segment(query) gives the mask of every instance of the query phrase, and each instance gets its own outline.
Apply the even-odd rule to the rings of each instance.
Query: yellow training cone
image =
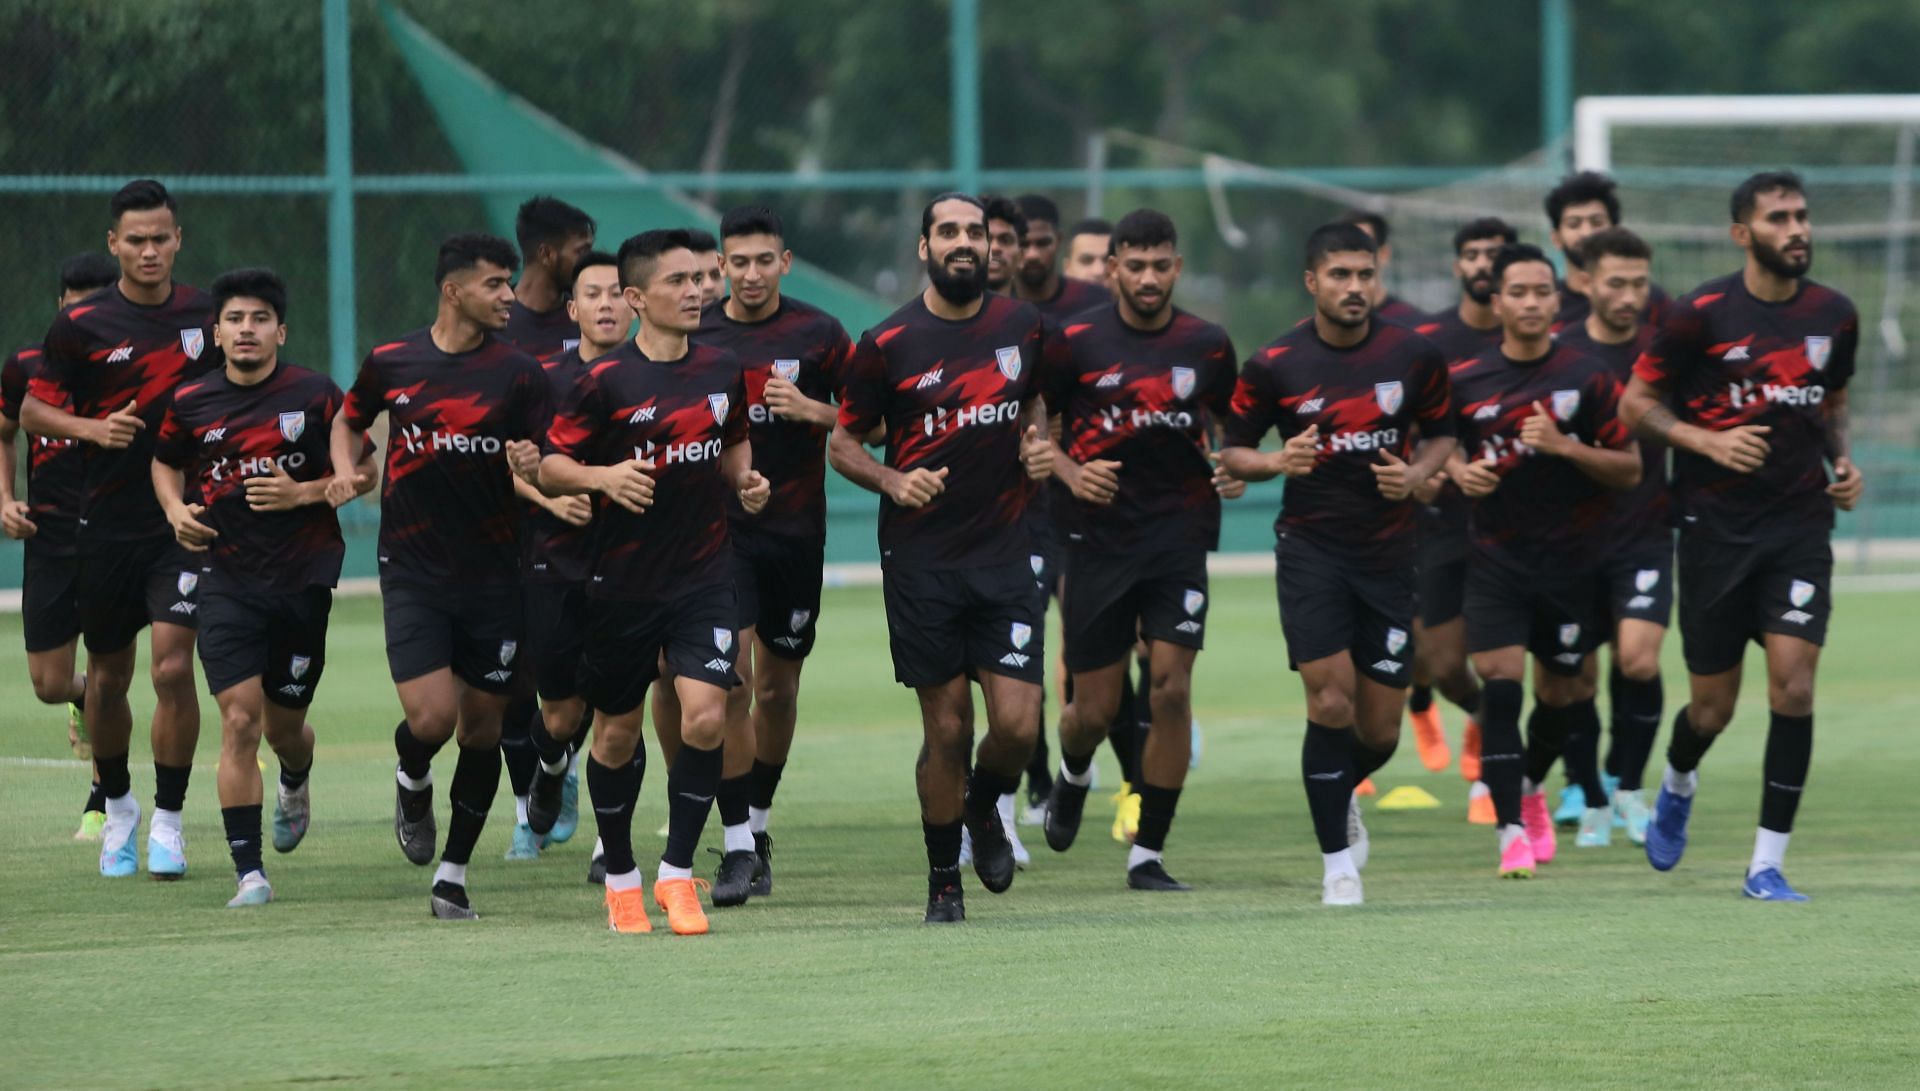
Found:
[[[1424,789],[1411,785],[1404,785],[1391,790],[1379,799],[1375,806],[1380,810],[1413,810],[1436,809],[1441,807],[1440,801]]]

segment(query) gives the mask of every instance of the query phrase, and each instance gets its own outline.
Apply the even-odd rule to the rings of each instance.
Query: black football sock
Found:
[[[1557,708],[1543,704],[1536,698],[1526,724],[1525,775],[1537,791],[1542,790],[1553,766],[1565,752],[1570,721],[1569,711],[1566,707]]]
[[[547,729],[543,717],[537,715],[528,726],[528,739],[537,760],[545,765],[555,765],[569,756],[569,741],[555,740]]]
[[[177,812],[183,810],[191,772],[191,766],[168,766],[156,761],[154,765],[156,779],[154,800],[156,809]]]
[[[723,827],[743,825],[749,821],[749,810],[752,791],[752,777],[749,773],[733,777],[724,777],[719,781],[716,796],[716,804]]]
[[[1016,790],[1019,782],[1017,777],[1007,777],[976,764],[969,777],[965,801],[965,810],[968,817],[978,823],[986,823],[994,814],[1000,797]]]
[[[105,797],[100,783],[97,779],[92,782],[89,794],[83,812],[103,812]]]
[[[1182,789],[1161,787],[1150,783],[1143,783],[1137,787],[1141,798],[1141,809],[1138,829],[1134,841],[1135,846],[1157,853],[1163,851],[1166,839],[1177,808]]]
[[[1657,675],[1651,679],[1640,681],[1624,678],[1614,716],[1612,753],[1615,759],[1609,769],[1610,774],[1619,778],[1621,790],[1640,790],[1643,786],[1646,766],[1656,741],[1658,728],[1663,716],[1663,680]]]
[[[1512,680],[1492,680],[1484,683],[1480,718],[1482,737],[1482,782],[1487,786],[1494,805],[1498,824],[1502,827],[1521,823],[1522,780],[1525,773],[1526,757],[1519,727],[1519,715],[1523,700],[1522,683]]]
[[[497,744],[484,747],[460,747],[449,797],[451,802],[451,814],[442,862],[465,866],[483,829],[499,783],[502,765],[499,748]]]
[[[575,732],[565,745],[576,755],[583,750],[588,740],[594,717],[594,711],[590,706],[583,709],[582,716]]]
[[[936,891],[947,885],[957,885],[959,881],[959,861],[963,825],[960,821],[944,824],[934,824],[923,820],[923,834],[929,866],[929,889]]]
[[[1475,682],[1464,693],[1455,695],[1447,695],[1449,700],[1468,716],[1477,718],[1483,701],[1483,689]]]
[[[531,723],[539,714],[537,699],[530,695],[512,697],[503,716],[499,743],[513,795],[518,798],[529,795],[539,758],[531,739]]]
[[[295,791],[307,783],[311,772],[311,759],[309,765],[303,769],[295,770],[290,768],[282,762],[280,767],[279,778],[279,783],[290,791]]]
[[[1618,778],[1622,738],[1622,725],[1626,722],[1628,701],[1624,691],[1627,680],[1616,659],[1609,664],[1607,692],[1609,701],[1608,738],[1603,760],[1603,770],[1607,776]]]
[[[642,763],[627,763],[614,768],[602,765],[589,754],[586,760],[585,776],[595,815],[598,833],[608,874],[618,875],[633,871],[637,868],[632,841],[632,822],[644,770]]]
[[[1763,762],[1763,797],[1759,825],[1765,829],[1779,833],[1791,833],[1810,767],[1813,727],[1813,716],[1793,716],[1772,712]]]
[[[1140,742],[1139,729],[1130,709],[1124,709],[1122,714],[1109,728],[1108,738],[1120,770],[1122,780],[1130,784],[1137,783],[1137,758]]]
[[[1608,807],[1607,793],[1600,777],[1598,759],[1599,737],[1601,730],[1597,709],[1593,698],[1571,703],[1567,709],[1567,735],[1565,759],[1569,777],[1582,788],[1587,809]]]
[[[1025,769],[1030,789],[1043,795],[1051,789],[1052,766],[1047,737],[1047,723],[1045,693],[1043,687],[1034,746]]]
[[[752,784],[750,803],[752,808],[767,810],[771,808],[784,771],[784,763],[775,764],[764,762],[756,758],[753,764],[751,776]]]
[[[1064,769],[1075,777],[1085,777],[1089,771],[1097,749],[1082,755],[1076,755],[1067,749],[1063,741],[1062,748],[1062,765]]]
[[[96,753],[94,758],[97,780],[103,800],[125,797],[131,790],[128,754],[124,753],[114,756],[104,756]]]
[[[395,734],[395,744],[400,771],[415,781],[423,780],[430,775],[432,759],[446,743],[429,744],[416,737],[407,722],[403,720],[398,724]]]
[[[1352,792],[1357,782],[1354,771],[1351,729],[1335,729],[1309,721],[1303,741],[1301,758],[1303,779],[1314,829],[1322,854],[1332,854],[1348,848],[1348,819]]]
[[[1677,772],[1683,774],[1695,771],[1717,736],[1704,734],[1695,731],[1690,722],[1688,708],[1683,706],[1676,716],[1667,753],[1668,764]]]
[[[262,860],[262,804],[222,807],[221,813],[227,839],[237,878],[243,878],[252,871],[264,871]]]
[[[719,746],[703,750],[683,742],[668,771],[669,833],[661,861],[668,866],[690,870],[697,846],[721,782],[722,768],[722,752]]]
[[[1431,687],[1426,685],[1414,685],[1411,690],[1408,703],[1408,710],[1412,713],[1425,713],[1433,704],[1433,691]]]
[[[1397,750],[1399,743],[1398,738],[1384,750],[1376,750],[1361,739],[1357,731],[1348,732],[1353,746],[1355,783],[1365,780],[1387,764]]]

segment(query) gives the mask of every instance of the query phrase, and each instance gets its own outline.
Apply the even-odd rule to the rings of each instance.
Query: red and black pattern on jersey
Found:
[[[1375,318],[1403,326],[1416,327],[1429,321],[1424,311],[1400,297],[1389,294],[1384,297],[1374,312]]]
[[[1509,360],[1498,346],[1450,370],[1462,458],[1491,464],[1502,480],[1492,494],[1472,502],[1471,532],[1475,552],[1529,571],[1564,573],[1589,567],[1604,557],[1612,542],[1610,528],[1615,496],[1566,459],[1540,455],[1519,440],[1524,421],[1534,414],[1536,401],[1557,421],[1560,430],[1590,445],[1624,450],[1633,440],[1616,414],[1621,385],[1604,362],[1558,343],[1542,358],[1524,362]]]
[[[917,297],[862,336],[847,366],[838,424],[856,437],[885,425],[886,464],[898,471],[948,469],[944,492],[920,509],[899,508],[884,494],[880,501],[879,543],[884,565],[906,564],[925,570],[964,569],[1027,561],[1032,538],[1024,518],[1031,490],[1020,456],[1022,406],[1040,393],[1038,370],[1043,346],[1043,320],[1031,304],[989,294],[974,317],[956,322],[938,318]]]
[[[50,556],[65,556],[74,553],[83,482],[82,462],[84,455],[79,441],[27,434],[24,441],[28,450],[26,498],[30,517],[38,528],[32,540],[36,550]],[[39,345],[18,349],[0,365],[0,415],[18,423],[30,383],[46,361]]]
[[[1439,564],[1464,558],[1469,551],[1469,528],[1471,505],[1455,484],[1448,480],[1442,483],[1433,504],[1418,506],[1416,521],[1421,539],[1421,556],[1424,563]],[[1468,359],[1501,342],[1504,330],[1498,324],[1485,329],[1469,326],[1460,318],[1457,307],[1449,307],[1414,323],[1414,329],[1436,345],[1449,367]]]
[[[1667,446],[1641,437],[1638,441],[1642,465],[1642,477],[1636,488],[1614,494],[1614,515],[1612,527],[1616,541],[1624,545],[1650,541],[1663,541],[1670,547],[1672,520]],[[1559,335],[1557,340],[1566,347],[1604,362],[1623,390],[1630,380],[1633,364],[1654,338],[1654,330],[1651,326],[1641,325],[1634,338],[1613,345],[1593,340],[1584,321]]]
[[[1411,500],[1391,501],[1381,495],[1371,466],[1382,462],[1381,451],[1410,459],[1416,439],[1453,435],[1447,370],[1438,350],[1425,338],[1403,327],[1373,321],[1364,340],[1345,349],[1326,344],[1309,321],[1253,354],[1242,367],[1223,438],[1226,445],[1257,448],[1269,429],[1276,429],[1284,441],[1317,424],[1320,438],[1313,472],[1287,481],[1275,530],[1311,538],[1364,566],[1381,569],[1411,562],[1415,547],[1415,505]]]
[[[1551,332],[1557,335],[1582,326],[1593,309],[1589,296],[1570,289],[1565,282],[1559,282],[1558,288],[1561,304],[1551,327]],[[1644,326],[1657,327],[1664,319],[1673,299],[1658,285],[1650,285],[1648,300],[1641,313],[1641,321]]]
[[[1216,549],[1221,513],[1209,459],[1214,431],[1227,412],[1234,388],[1237,358],[1226,330],[1175,308],[1167,326],[1149,332],[1132,328],[1111,305],[1078,315],[1047,341],[1041,377],[1048,411],[1062,417],[1061,441],[1069,457],[1080,463],[1101,459],[1120,461],[1119,489],[1110,505],[1094,505],[1070,498],[1070,508],[1054,512],[1073,543],[1104,553]]]
[[[509,440],[536,440],[551,412],[548,381],[533,358],[491,334],[473,351],[446,354],[433,343],[429,327],[375,347],[365,359],[342,409],[353,429],[365,431],[383,411],[388,416],[389,430],[378,552],[382,572],[416,582],[492,587],[517,583],[521,502],[515,495],[504,447]]]
[[[132,403],[146,425],[126,448],[113,450],[87,445],[83,449],[83,484],[79,535],[82,543],[138,541],[171,534],[151,487],[150,468],[154,439],[170,398],[179,384],[198,377],[216,365],[219,355],[211,334],[211,301],[203,292],[176,282],[166,302],[150,306],[130,302],[115,285],[63,309],[46,335],[44,365],[29,381],[29,395],[83,418],[102,419]]]
[[[1047,300],[1027,300],[1046,319],[1057,325],[1084,312],[1110,304],[1113,298],[1103,285],[1062,276],[1055,294]]]
[[[1457,308],[1450,308],[1434,313],[1413,326],[1414,330],[1431,341],[1439,351],[1448,367],[1475,356],[1490,347],[1497,346],[1505,334],[1499,323],[1484,329],[1469,326],[1460,318]]]
[[[532,582],[584,583],[592,573],[594,524],[576,527],[536,504],[527,501],[524,505],[525,521],[523,528],[523,579]],[[576,346],[543,363],[542,368],[548,381],[550,394],[549,408],[555,411],[572,396],[586,370]],[[536,436],[543,440],[552,423],[550,414],[540,426]],[[596,520],[604,505],[595,500]]]
[[[734,490],[722,471],[722,451],[749,440],[742,364],[732,352],[694,342],[681,360],[650,360],[633,341],[589,364],[570,398],[555,414],[543,448],[588,466],[609,466],[636,459],[652,462],[655,485],[653,504],[638,515],[612,502],[603,502],[595,521],[595,561],[588,588],[592,597],[651,603],[669,602],[698,589],[728,584],[733,577],[726,499]]]
[[[219,533],[208,550],[207,588],[227,592],[283,593],[336,584],[345,550],[334,507],[324,502],[276,512],[257,512],[248,505],[244,483],[247,478],[273,476],[276,466],[296,481],[309,482],[330,475],[329,441],[332,422],[345,397],[328,377],[281,361],[267,378],[252,387],[235,384],[221,370],[179,387],[160,426],[153,457],[195,481],[205,510],[197,519]]]
[[[565,301],[546,313],[533,311],[516,298],[510,305],[508,323],[498,336],[545,366],[579,345],[579,324],[569,315]]]
[[[1652,342],[1634,366],[1634,375],[1666,388],[1678,419],[1717,432],[1748,424],[1770,427],[1768,460],[1754,473],[1742,475],[1686,450],[1674,451],[1675,490],[1683,526],[1728,541],[1745,541],[1775,533],[1799,533],[1833,526],[1833,505],[1826,493],[1827,395],[1844,389],[1854,373],[1859,330],[1857,312],[1847,296],[1807,279],[1792,299],[1776,304],[1754,299],[1738,273],[1705,283],[1672,306]]]
[[[742,323],[725,316],[725,300],[705,310],[695,340],[733,352],[744,369],[745,411],[755,467],[773,485],[767,507],[757,516],[749,516],[730,489],[727,502],[735,533],[762,533],[824,541],[826,532],[824,483],[826,441],[832,429],[775,417],[764,401],[765,385],[776,375],[796,385],[804,395],[816,401],[833,401],[852,345],[839,321],[820,309],[783,295],[774,314],[761,322]]]

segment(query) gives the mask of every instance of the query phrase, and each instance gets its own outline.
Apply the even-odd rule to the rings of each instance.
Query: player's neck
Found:
[[[1021,291],[1022,286],[1017,276],[1014,281],[1015,297],[1029,302],[1044,303],[1051,302],[1059,295],[1063,287],[1062,275],[1055,270],[1050,272],[1046,280],[1031,292]]]
[[[429,331],[431,340],[436,348],[450,356],[472,351],[481,345],[487,331],[481,326],[448,307],[443,307]]]
[[[757,307],[748,307],[740,301],[737,295],[729,294],[723,305],[723,311],[727,318],[738,323],[751,324],[762,322],[772,317],[779,309],[781,298],[778,289],[770,292],[766,301]]]
[[[1479,303],[1470,296],[1463,294],[1457,309],[1458,318],[1469,328],[1484,331],[1492,330],[1500,325],[1492,309],[1491,303]]]
[[[277,354],[261,366],[250,370],[242,370],[229,361],[225,366],[224,371],[227,380],[237,386],[246,387],[258,386],[274,375],[278,368]]]
[[[1504,333],[1500,350],[1507,359],[1515,361],[1533,361],[1545,357],[1552,349],[1552,335],[1546,332],[1532,336],[1524,336],[1509,330]]]
[[[1566,291],[1583,296],[1587,295],[1591,280],[1590,274],[1574,264],[1569,260],[1565,271],[1564,284]]]
[[[1603,321],[1598,310],[1594,309],[1585,320],[1584,325],[1588,338],[1598,344],[1615,345],[1628,343],[1636,338],[1639,331],[1637,323],[1623,333]]]
[[[517,301],[530,311],[543,314],[552,311],[562,303],[562,296],[558,286],[543,267],[530,265],[523,272],[514,292]]]
[[[660,328],[643,321],[634,342],[639,351],[650,360],[657,362],[675,362],[686,356],[689,350],[689,339],[687,333]]]
[[[130,302],[145,306],[157,306],[167,302],[173,292],[173,283],[170,278],[155,285],[142,285],[133,282],[123,275],[118,282],[117,289]]]
[[[617,350],[622,341],[617,341],[611,344],[603,345],[595,343],[583,336],[576,347],[576,351],[583,363],[590,363]]]
[[[950,321],[960,321],[969,319],[979,314],[985,304],[985,294],[964,304],[957,304],[948,300],[930,285],[923,292],[923,304],[936,317]]]
[[[1759,301],[1770,303],[1779,303],[1792,299],[1800,289],[1800,278],[1783,277],[1767,269],[1751,258],[1747,262],[1743,271],[1743,284],[1749,294]]]
[[[1323,343],[1336,348],[1349,348],[1362,342],[1369,336],[1372,326],[1372,319],[1364,320],[1356,326],[1344,326],[1330,320],[1316,308],[1314,319],[1315,333]]]

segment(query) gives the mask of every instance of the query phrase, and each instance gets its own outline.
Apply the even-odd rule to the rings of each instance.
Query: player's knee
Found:
[[[1178,724],[1191,718],[1191,683],[1186,675],[1156,675],[1149,701],[1154,723]]]
[[[1811,672],[1797,672],[1769,680],[1769,703],[1772,711],[1791,716],[1805,716],[1813,713],[1814,679]]]
[[[1350,727],[1354,722],[1354,703],[1351,695],[1338,687],[1329,686],[1317,688],[1308,694],[1308,709],[1310,719],[1315,723],[1330,727]]]
[[[796,704],[799,691],[799,680],[797,676],[781,671],[768,670],[760,672],[755,681],[754,690],[755,703],[775,711],[784,711],[790,709]]]
[[[1622,676],[1631,681],[1644,682],[1656,680],[1659,676],[1660,670],[1658,647],[1622,646],[1616,657],[1616,664]]]
[[[1696,733],[1704,735],[1716,735],[1725,730],[1731,720],[1734,709],[1732,701],[1716,697],[1702,699],[1696,696],[1689,704],[1687,711],[1688,723]]]
[[[251,754],[257,752],[263,733],[261,718],[251,710],[239,707],[230,707],[223,710],[221,716],[222,746],[224,751],[235,754]]]
[[[31,679],[33,691],[37,700],[42,703],[51,705],[66,703],[71,697],[72,676],[70,670],[59,670],[48,668],[32,670]]]
[[[154,657],[150,672],[152,683],[157,693],[179,696],[181,691],[185,689],[187,698],[192,699],[193,676],[191,652],[171,651]]]
[[[681,725],[681,737],[684,742],[700,749],[708,749],[721,743],[724,738],[728,719],[726,701],[702,702],[698,707],[684,707]]]

